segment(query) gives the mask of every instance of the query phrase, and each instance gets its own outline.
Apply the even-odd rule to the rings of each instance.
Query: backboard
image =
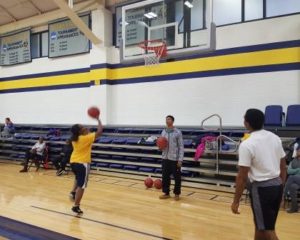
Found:
[[[120,44],[120,54],[121,62],[138,62],[143,61],[145,55],[154,53],[149,53],[144,49],[138,47],[141,42],[153,40],[161,40],[167,43],[168,58],[173,58],[177,56],[181,56],[213,51],[215,48],[215,27],[212,21],[212,0],[147,0],[128,5],[122,7],[122,20],[120,24],[122,28],[122,40]]]

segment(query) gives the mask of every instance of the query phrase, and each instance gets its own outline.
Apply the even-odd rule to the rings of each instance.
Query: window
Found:
[[[266,0],[267,10],[266,8],[267,16],[267,17],[271,17],[280,15],[289,14],[293,13],[300,12],[300,1],[298,0]]]
[[[240,0],[214,0],[213,3],[213,20],[217,26],[222,25],[234,23],[241,22],[242,18],[242,1]]]
[[[203,7],[204,5],[203,1],[205,0],[195,0],[193,1],[192,2],[193,6],[191,9],[191,31],[204,28],[203,24],[203,14],[204,12]]]
[[[41,50],[42,56],[40,57],[44,57],[48,56],[48,32],[43,32],[41,35]]]
[[[296,13],[300,13],[300,0],[212,0],[213,4],[213,21],[217,26],[238,23],[245,21],[249,21]],[[164,4],[168,6],[166,8],[169,21],[174,22],[174,21],[178,23],[178,31],[180,34],[184,33],[184,20],[190,20],[190,32],[205,29],[209,23],[204,22],[205,17],[204,13],[206,12],[207,0],[188,0],[190,6],[185,4],[186,0],[164,0]],[[122,7],[127,5],[115,7],[114,44],[119,47],[119,44],[122,38]],[[173,9],[169,11],[170,2],[175,4]],[[185,11],[188,7],[190,8],[190,12]],[[156,20],[151,20],[154,25]],[[174,19],[171,21],[170,17]]]
[[[31,34],[31,52],[33,60],[35,58],[47,57],[48,55],[48,32],[42,32],[38,33],[35,33]]]
[[[263,0],[245,0],[245,21],[247,21],[257,19],[262,19],[263,17]]]
[[[175,21],[178,22],[179,26],[179,32],[181,32],[182,33],[184,28],[183,17],[183,2],[182,0],[180,1],[176,1],[175,6]]]
[[[40,34],[38,33],[34,34],[32,34],[31,37],[31,51],[32,59],[37,58],[41,57],[40,56]]]

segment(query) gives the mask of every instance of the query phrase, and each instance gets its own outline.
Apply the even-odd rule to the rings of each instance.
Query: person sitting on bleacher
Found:
[[[38,162],[42,160],[45,148],[46,148],[46,144],[43,137],[40,137],[38,141],[31,149],[26,151],[24,166],[24,168],[19,172],[27,172],[28,170],[28,164],[30,159],[37,161],[36,164],[38,164]]]
[[[296,156],[291,162],[288,167],[287,173],[289,174],[285,187],[285,196],[287,196],[288,192],[291,198],[291,208],[286,211],[289,213],[293,213],[298,212],[298,206],[297,193],[300,188],[300,145],[298,145],[296,149]]]
[[[68,163],[70,162],[70,158],[73,150],[73,147],[70,139],[69,139],[65,141],[67,142],[65,143],[67,144],[63,145],[62,150],[59,157],[55,159],[52,161],[54,165],[55,166],[57,171],[56,175],[59,176],[65,173],[66,172],[65,168],[67,164]]]
[[[2,132],[1,133],[1,137],[9,137],[13,136],[13,135],[15,132],[14,124],[13,123],[10,119],[11,118],[6,117],[8,118],[5,118],[5,124]]]

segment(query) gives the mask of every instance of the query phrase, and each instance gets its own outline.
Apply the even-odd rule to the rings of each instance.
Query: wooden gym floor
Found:
[[[183,188],[182,199],[177,202],[172,199],[164,200],[159,200],[160,191],[152,189],[147,191],[141,181],[116,178],[99,175],[91,175],[88,187],[82,201],[81,207],[85,214],[80,218],[75,217],[71,210],[72,204],[69,200],[68,195],[73,183],[73,174],[57,177],[54,170],[46,170],[42,169],[37,172],[33,169],[28,173],[19,173],[20,165],[0,163],[1,184],[0,191],[1,216],[10,218],[70,236],[86,240],[98,239],[105,240],[147,240],[154,239],[195,240],[214,240],[218,239],[227,240],[244,240],[253,239],[253,226],[251,209],[248,204],[242,203],[240,215],[233,215],[230,210],[230,204],[232,200],[232,194],[191,188]],[[277,232],[280,239],[286,240],[300,239],[300,214],[288,214],[284,211],[280,211],[277,224]],[[6,239],[0,236],[1,240]]]

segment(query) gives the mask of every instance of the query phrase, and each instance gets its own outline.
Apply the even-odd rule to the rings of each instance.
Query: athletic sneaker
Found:
[[[298,211],[298,209],[289,208],[291,209],[287,209],[287,213],[297,213]]]
[[[75,194],[77,193],[73,192],[70,192],[69,197],[71,201],[75,201]]]
[[[159,195],[159,199],[166,199],[170,198],[170,195],[168,194],[164,194],[160,196]]]
[[[23,172],[27,172],[28,170],[25,166],[23,169],[18,172],[22,173]]]
[[[73,206],[72,209],[73,212],[79,214],[83,214],[83,212],[80,208],[79,206]]]
[[[66,171],[64,170],[60,170],[55,174],[58,176],[60,176],[66,173]]]

